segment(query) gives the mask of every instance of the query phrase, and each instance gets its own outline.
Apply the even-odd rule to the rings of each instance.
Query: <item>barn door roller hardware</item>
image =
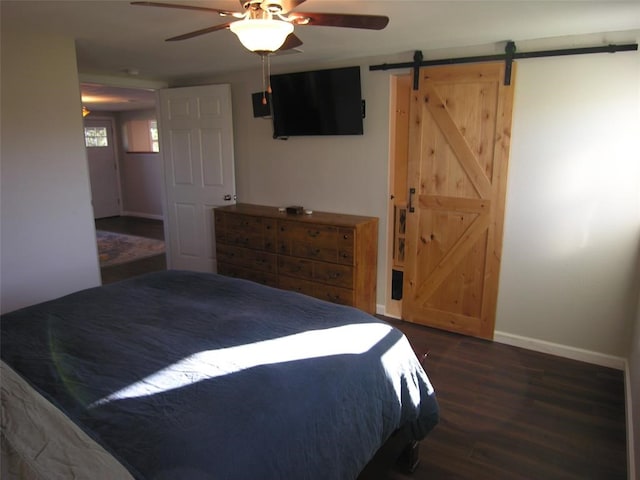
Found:
[[[598,46],[599,47],[586,47],[552,50],[528,52],[516,52],[516,46],[514,41],[507,41],[505,47],[505,53],[501,54],[481,56],[465,57],[424,61],[422,51],[415,51],[412,62],[389,64],[373,65],[369,67],[369,71],[396,69],[413,68],[413,89],[418,91],[419,85],[419,67],[492,61],[505,60],[505,72],[504,85],[511,85],[511,76],[512,64],[515,59],[519,59],[547,57],[573,55],[597,53],[614,53],[622,51],[638,51],[638,43],[631,44]]]

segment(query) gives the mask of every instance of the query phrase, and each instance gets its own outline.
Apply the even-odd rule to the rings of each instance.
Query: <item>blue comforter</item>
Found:
[[[402,332],[361,311],[241,280],[205,273],[167,271],[90,289],[1,316],[1,358],[115,457],[138,479],[308,479],[329,480],[354,479],[388,437],[399,428],[407,425],[416,441],[424,437],[438,421],[438,406],[431,385]]]

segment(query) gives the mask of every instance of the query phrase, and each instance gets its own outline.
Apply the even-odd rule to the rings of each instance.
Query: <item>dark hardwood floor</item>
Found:
[[[156,239],[164,240],[164,228],[162,220],[158,220],[124,216],[99,219],[95,221],[96,229],[139,236]],[[119,265],[101,268],[101,275],[102,283],[106,284],[150,272],[164,270],[167,268],[166,263],[166,256],[162,254]]]
[[[380,316],[403,331],[418,354],[428,353],[425,364],[426,370],[435,388],[441,409],[441,422],[428,437],[421,442],[419,467],[412,475],[402,473],[389,459],[398,452],[394,447],[382,449],[357,480],[561,480],[626,480],[627,470],[624,377],[621,371],[441,331]],[[96,221],[97,228],[162,239],[162,222],[120,217]],[[102,269],[104,283],[167,268],[162,255],[162,261],[138,262]]]
[[[621,371],[441,331],[387,318],[389,322],[404,332],[418,354],[429,352],[424,366],[435,388],[441,409],[441,421],[431,434],[421,442],[420,465],[412,477],[392,471],[366,479],[408,479],[421,480],[464,479],[487,480],[618,479],[627,479],[627,469],[624,377]]]

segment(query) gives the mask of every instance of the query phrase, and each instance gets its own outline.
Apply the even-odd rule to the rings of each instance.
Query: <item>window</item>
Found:
[[[125,125],[125,143],[128,152],[159,152],[159,140],[157,124],[157,120],[128,120]]]
[[[157,121],[150,121],[149,123],[150,133],[152,145],[152,151],[155,152],[159,152],[159,139],[158,134]]]
[[[86,147],[109,147],[106,127],[85,127],[84,130],[85,139],[85,143]]]

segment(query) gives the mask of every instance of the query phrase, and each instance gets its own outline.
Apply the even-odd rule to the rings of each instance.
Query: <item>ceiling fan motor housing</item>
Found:
[[[277,0],[272,0],[266,1],[260,0],[250,0],[243,3],[244,10],[254,10],[261,9],[267,11],[271,13],[279,13],[283,11],[283,7],[281,2]]]

